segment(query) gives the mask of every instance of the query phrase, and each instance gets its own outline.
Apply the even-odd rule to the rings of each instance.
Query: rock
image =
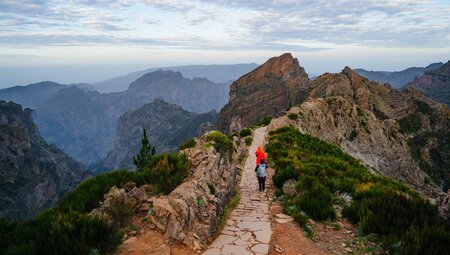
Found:
[[[241,77],[230,86],[230,99],[227,105],[222,108],[219,118],[219,128],[226,133],[230,133],[252,125],[256,123],[266,116],[278,116],[284,112],[291,106],[301,102],[306,94],[306,90],[310,82],[306,73],[303,68],[299,66],[298,60],[293,58],[291,54],[287,53],[277,57],[271,58],[265,63],[257,68],[253,71]]]
[[[347,253],[353,253],[353,251],[350,247],[346,247],[345,249],[344,247],[344,251]]]
[[[283,185],[283,192],[288,195],[292,195],[296,194],[296,188],[295,190],[296,180],[294,179],[288,179]]]
[[[274,250],[279,253],[282,253],[283,251],[282,247],[278,246],[280,245],[275,244],[274,246]]]
[[[128,233],[132,236],[136,236],[137,235],[137,231],[131,231]]]

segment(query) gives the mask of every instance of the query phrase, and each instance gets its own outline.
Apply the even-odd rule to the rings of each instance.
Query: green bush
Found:
[[[248,147],[249,146],[251,145],[253,140],[252,137],[246,137],[245,139],[245,143]]]
[[[244,137],[252,135],[252,130],[248,128],[244,128],[246,129],[242,129],[239,133],[239,137],[243,138]]]
[[[264,117],[260,119],[261,120],[257,122],[256,125],[257,126],[267,126],[273,118],[272,116],[264,116]]]
[[[98,251],[102,254],[112,254],[121,240],[120,227],[127,225],[135,210],[135,205],[132,201],[126,202],[119,198],[113,201],[112,206],[105,211],[111,218],[114,224],[109,224],[105,220],[86,214],[97,207],[104,196],[114,185],[120,187],[133,180],[137,185],[152,184],[158,192],[168,193],[178,186],[189,173],[189,162],[186,155],[172,154],[164,154],[152,157],[145,168],[136,172],[129,172],[125,170],[120,170],[101,174],[80,184],[76,189],[66,194],[64,198],[58,202],[56,206],[43,212],[29,221],[21,223],[13,222],[0,218],[0,254],[89,254],[93,251]]]
[[[404,184],[400,183],[388,178],[371,174],[365,166],[335,146],[321,141],[311,136],[302,134],[297,130],[291,127],[285,127],[270,132],[269,143],[265,149],[271,156],[275,173],[273,177],[274,184],[279,190],[278,194],[282,194],[281,187],[286,180],[293,178],[298,180],[296,185],[297,193],[292,196],[285,195],[282,199],[282,204],[285,210],[307,231],[306,220],[303,213],[317,220],[334,219],[336,215],[333,208],[333,203],[338,200],[333,198],[333,194],[340,193],[347,193],[353,197],[353,201],[343,209],[343,215],[355,224],[359,224],[363,232],[367,234],[373,233],[381,235],[386,250],[393,254],[449,254],[450,223],[443,220],[439,215],[436,207],[431,205]]]
[[[299,114],[294,113],[290,113],[289,115],[288,113],[288,118],[292,120],[297,120],[299,116],[297,115]]]
[[[400,128],[400,132],[404,133],[405,134],[414,133],[418,131],[422,128],[422,121],[421,114],[417,113],[412,113],[414,114],[411,114],[402,119],[398,120],[398,121]]]
[[[179,145],[179,150],[183,150],[188,148],[192,148],[195,147],[196,143],[196,142],[195,138],[193,138],[186,140],[186,141]]]
[[[232,156],[233,146],[232,140],[227,136],[218,131],[212,131],[206,137],[208,142],[213,142],[214,147],[223,157],[223,155],[227,155]]]

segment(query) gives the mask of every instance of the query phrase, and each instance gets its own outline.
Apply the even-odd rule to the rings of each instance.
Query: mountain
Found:
[[[47,141],[56,145],[72,157],[86,165],[90,165],[99,161],[106,157],[108,151],[112,148],[114,141],[113,136],[117,118],[120,116],[119,106],[114,105],[114,95],[107,97],[98,92],[86,91],[76,87],[70,87],[65,89],[60,90],[46,101],[36,108],[37,113],[36,122],[43,136]]]
[[[208,113],[200,114],[189,112],[176,105],[167,103],[157,98],[156,100],[133,111],[126,113],[119,118],[116,130],[116,137],[113,151],[108,156],[104,161],[103,165],[103,169],[134,168],[132,158],[138,153],[141,146],[142,132],[144,128],[147,130],[149,140],[158,153],[172,151],[176,151],[181,143],[192,137],[199,136],[204,132],[203,127],[206,125],[214,125],[217,121],[217,113],[213,111]]]
[[[256,123],[266,116],[278,116],[292,106],[302,101],[310,82],[304,68],[300,67],[298,60],[293,58],[291,54],[287,53],[277,57],[272,58],[251,72],[241,77],[230,86],[230,99],[227,105],[220,111],[219,124],[220,129],[228,133],[238,130]]]
[[[0,99],[8,101],[12,101],[20,103],[22,106],[35,109],[38,106],[45,102],[58,91],[66,87],[65,85],[49,81],[44,81],[37,83],[31,84],[24,86],[17,86],[9,88],[4,89],[0,89]]]
[[[179,105],[190,112],[208,112],[212,110],[220,110],[227,100],[228,86],[224,84],[216,84],[204,78],[187,79],[178,72],[158,70],[144,75],[132,83],[127,91],[114,93],[100,93],[92,90],[91,86],[84,84],[78,84],[69,86],[51,83],[35,84],[16,89],[14,99],[19,103],[25,102],[36,110],[36,122],[43,136],[49,143],[53,143],[64,151],[70,156],[88,166],[101,161],[114,148],[114,138],[115,130],[119,117],[126,112],[134,110],[158,98],[162,99],[170,103]],[[0,90],[0,98],[10,99],[9,94],[3,92],[8,90]],[[49,86],[54,90],[44,90]]]
[[[219,111],[227,102],[227,94],[229,89],[227,84],[218,84],[210,81],[204,78],[194,78],[192,79],[184,78],[180,72],[166,71],[159,70],[144,75],[130,84],[129,88],[124,93],[124,99],[129,103],[133,104],[137,108],[150,101],[149,99],[161,98],[166,101],[180,106],[189,111],[196,112],[207,112],[213,110]]]
[[[84,83],[67,85],[63,84],[56,83],[51,81],[45,81],[23,86],[16,86],[4,89],[0,89],[0,99],[8,101],[18,102],[24,107],[35,109],[45,102],[51,97],[56,94],[59,90],[71,87],[77,87],[84,90],[89,91],[95,91],[95,89],[92,85]]]
[[[370,166],[373,171],[406,183],[435,201],[442,202],[442,190],[446,192],[450,185],[450,150],[448,146],[450,134],[450,110],[447,106],[431,100],[414,87],[399,91],[387,84],[381,84],[363,77],[348,67],[336,74],[326,73],[309,82],[296,61],[288,53],[267,62],[232,84],[229,103],[221,110],[219,121],[221,130],[230,132],[254,125],[261,118],[266,115],[273,117],[284,116],[271,121],[271,130],[291,124],[303,133],[309,134],[336,145],[346,152]],[[440,71],[438,77],[444,77]],[[292,108],[285,114],[287,108]]]
[[[368,78],[368,79],[382,83],[387,83],[391,84],[395,88],[399,88],[410,82],[412,82],[416,76],[423,75],[425,71],[433,70],[439,68],[444,64],[439,62],[440,63],[433,63],[425,67],[413,67],[400,71],[391,72],[385,71],[369,71],[362,69],[354,69],[354,71],[363,76]]]
[[[81,181],[84,170],[81,164],[76,162],[54,146],[48,145],[40,135],[36,126],[33,122],[31,109],[27,108],[23,110],[21,105],[11,102],[0,101],[0,213],[10,218],[21,219],[29,218],[38,212],[53,205],[68,190],[72,188]]]
[[[437,69],[425,71],[425,73],[421,76],[416,76],[413,82],[406,85],[406,87],[413,86],[419,89],[425,93],[430,98],[439,102],[444,103],[450,106],[450,60],[446,64]]]
[[[196,78],[205,78],[216,83],[228,83],[235,80],[244,74],[252,70],[259,65],[252,63],[250,64],[217,65],[199,65],[179,66],[160,68],[155,68],[138,71],[127,74],[96,83],[93,84],[97,90],[105,93],[125,91],[133,81],[134,81],[145,74],[159,70],[168,70],[176,72],[180,72],[183,76],[191,79]]]

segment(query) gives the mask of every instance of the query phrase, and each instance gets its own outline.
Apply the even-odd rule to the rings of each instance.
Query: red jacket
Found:
[[[258,148],[256,152],[255,151],[256,159],[256,164],[260,164],[260,162],[261,158],[265,158],[263,159],[267,162],[266,156],[264,152],[261,147],[262,146],[258,146]]]

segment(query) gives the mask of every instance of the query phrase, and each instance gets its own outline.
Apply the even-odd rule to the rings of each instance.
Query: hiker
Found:
[[[258,179],[259,186],[259,190],[260,192],[264,192],[265,190],[265,182],[267,175],[267,170],[268,166],[266,163],[264,158],[261,158],[260,160],[260,164],[257,165],[255,169],[256,175]]]
[[[260,162],[262,158],[266,161],[267,161],[266,155],[265,154],[261,147],[262,146],[258,146],[256,153],[255,151],[256,159],[256,165],[260,164]]]

